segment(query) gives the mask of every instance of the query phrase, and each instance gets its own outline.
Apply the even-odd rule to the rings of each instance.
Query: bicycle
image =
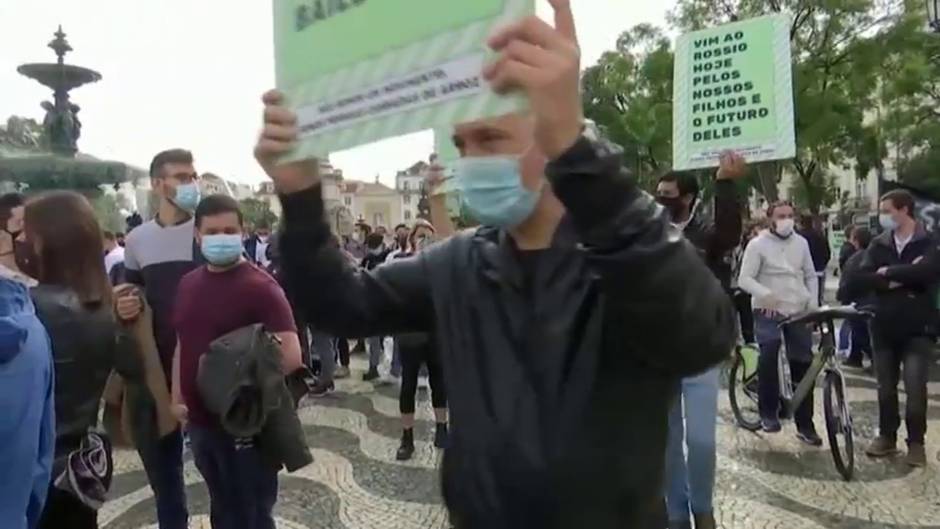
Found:
[[[823,307],[790,317],[780,323],[780,327],[796,324],[814,324],[820,327],[821,337],[817,353],[805,375],[794,389],[790,374],[789,364],[785,354],[778,354],[778,374],[781,384],[782,418],[792,418],[796,410],[813,388],[819,375],[824,372],[823,387],[823,404],[826,429],[831,453],[837,470],[845,481],[851,481],[854,471],[854,443],[852,419],[845,398],[845,384],[837,354],[835,320],[862,319],[868,320],[873,317],[873,313],[851,306]],[[728,387],[730,404],[736,421],[741,427],[750,431],[756,431],[762,428],[758,408],[758,388],[757,357],[759,353],[754,346],[743,345],[736,348],[729,374]]]

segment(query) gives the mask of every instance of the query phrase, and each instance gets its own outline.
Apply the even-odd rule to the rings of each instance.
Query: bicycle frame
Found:
[[[784,399],[786,417],[792,417],[799,406],[814,387],[818,376],[827,368],[838,371],[835,361],[836,351],[835,334],[835,325],[833,320],[829,319],[821,324],[821,339],[817,354],[813,355],[813,359],[809,368],[798,384],[790,399]]]

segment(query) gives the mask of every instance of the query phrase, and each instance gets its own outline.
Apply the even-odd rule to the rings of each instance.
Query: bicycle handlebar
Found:
[[[859,309],[853,305],[848,305],[844,306],[824,306],[788,317],[779,323],[781,327],[788,325],[800,323],[819,323],[839,319],[871,319],[875,314],[869,310]]]

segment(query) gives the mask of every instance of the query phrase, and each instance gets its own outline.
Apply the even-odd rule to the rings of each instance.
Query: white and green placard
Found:
[[[523,108],[526,100],[519,96],[501,97],[492,92],[480,73],[491,54],[485,41],[498,27],[534,13],[535,0],[274,0],[274,29],[277,87],[286,94],[288,105],[297,112],[302,142],[292,158],[321,157],[339,150],[393,136],[509,113]]]
[[[780,14],[755,18],[681,35],[676,42],[674,74],[673,123],[673,167],[678,170],[717,167],[721,151],[734,150],[751,162],[792,158],[795,154],[794,117],[789,31],[790,21],[788,15]]]

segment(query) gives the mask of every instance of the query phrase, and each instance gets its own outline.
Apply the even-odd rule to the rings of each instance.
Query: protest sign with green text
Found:
[[[721,151],[734,150],[751,162],[792,158],[795,154],[794,122],[789,33],[789,17],[785,15],[769,15],[686,34],[677,38],[674,69],[673,134],[673,166],[677,171],[718,166]]]
[[[525,107],[522,96],[501,97],[493,93],[480,74],[489,55],[485,41],[500,26],[534,13],[534,0],[274,0],[274,26],[277,87],[285,93],[289,105],[297,112],[302,142],[293,158],[326,155],[334,151],[393,136],[513,112]]]

